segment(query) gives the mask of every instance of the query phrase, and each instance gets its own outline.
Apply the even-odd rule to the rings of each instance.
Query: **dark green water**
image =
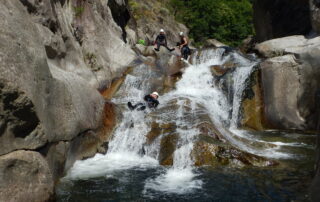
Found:
[[[167,168],[161,167],[150,169],[135,169],[125,170],[113,173],[112,177],[102,177],[84,180],[67,181],[60,183],[56,191],[57,195],[57,201],[90,201],[94,202],[113,201],[308,201],[308,187],[311,181],[312,173],[312,164],[310,160],[308,163],[297,160],[283,163],[287,164],[284,168],[280,168],[281,166],[270,168],[247,168],[237,169],[222,167],[213,169],[207,167],[199,168],[195,171],[198,175],[195,178],[203,182],[201,189],[195,189],[183,194],[178,194],[163,192],[152,190],[145,190],[145,182],[147,179],[154,178],[165,172]]]

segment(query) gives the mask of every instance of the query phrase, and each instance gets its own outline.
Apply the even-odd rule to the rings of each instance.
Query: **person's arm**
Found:
[[[152,97],[149,95],[145,95],[144,100],[147,102],[149,102]]]
[[[188,44],[187,41],[186,37],[184,37],[183,40],[184,41],[181,45],[180,43],[180,49],[184,46]]]
[[[155,108],[160,104],[158,100],[155,100],[154,102],[154,106]]]

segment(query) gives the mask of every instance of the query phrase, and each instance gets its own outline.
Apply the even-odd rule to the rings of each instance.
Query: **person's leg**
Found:
[[[142,111],[146,109],[146,106],[144,105],[140,107],[136,110],[138,111]]]
[[[138,107],[145,104],[142,103],[139,103],[135,105],[131,105],[133,104],[130,102],[128,102],[128,106],[130,110],[134,110]]]
[[[163,45],[166,49],[170,51],[170,52],[176,50],[174,48],[170,48],[166,45],[168,44],[163,44]]]
[[[183,47],[182,46],[181,53],[182,58],[186,59],[186,49],[187,48]]]
[[[155,50],[158,51],[160,50],[160,45],[162,44],[158,41],[156,42],[156,46]]]

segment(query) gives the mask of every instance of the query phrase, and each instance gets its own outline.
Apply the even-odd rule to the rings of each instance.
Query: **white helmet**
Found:
[[[160,29],[160,33],[164,32],[164,29]]]
[[[153,92],[152,94],[157,96],[158,98],[159,96],[159,94],[157,92]]]
[[[180,32],[179,35],[182,36],[185,34],[182,32]]]

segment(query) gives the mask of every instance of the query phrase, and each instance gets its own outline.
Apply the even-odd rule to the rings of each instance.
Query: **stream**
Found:
[[[56,191],[57,201],[193,201],[308,201],[307,193],[313,169],[315,140],[314,135],[280,131],[251,131],[238,128],[241,111],[242,96],[250,76],[260,61],[254,57],[247,57],[235,52],[226,54],[224,49],[207,49],[192,56],[193,65],[189,65],[185,68],[181,78],[175,84],[173,89],[165,93],[160,93],[159,106],[156,110],[147,109],[143,112],[128,110],[126,105],[128,101],[135,103],[140,102],[144,95],[156,90],[163,82],[164,70],[157,66],[151,66],[143,63],[138,65],[126,76],[125,80],[112,100],[122,110],[122,118],[116,129],[110,142],[107,154],[97,154],[92,158],[81,161],[77,161],[58,185]],[[235,62],[236,68],[224,79],[218,78],[212,74],[211,69],[212,65],[221,65],[229,61]],[[208,151],[214,151],[221,154],[215,158],[208,157]]]

